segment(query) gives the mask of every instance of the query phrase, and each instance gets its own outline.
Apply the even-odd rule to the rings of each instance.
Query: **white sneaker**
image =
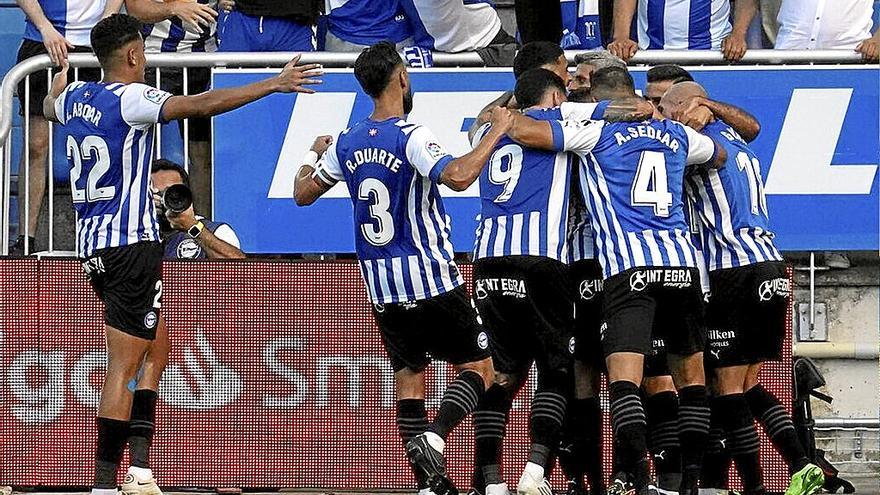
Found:
[[[542,478],[538,479],[533,477],[526,470],[521,477],[517,489],[517,495],[553,495],[552,489],[546,478]]]
[[[163,495],[150,471],[140,468],[130,467],[126,475],[121,488],[122,495]]]
[[[654,488],[656,489],[656,490],[659,495],[679,495],[679,491],[666,490],[658,486]]]

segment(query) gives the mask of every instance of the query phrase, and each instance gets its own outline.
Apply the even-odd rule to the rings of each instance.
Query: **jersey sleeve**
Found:
[[[69,93],[73,90],[85,84],[84,82],[76,81],[67,85],[59,96],[55,99],[54,106],[55,114],[56,118],[60,124],[65,125],[66,123],[66,100]]]
[[[592,120],[565,120],[561,121],[550,121],[551,127],[553,134],[554,151],[570,151],[578,153],[587,153],[593,150],[601,136],[604,125],[604,121]]]
[[[472,149],[476,148],[485,136],[487,132],[491,129],[491,122],[486,122],[478,128],[473,137],[470,144]]]
[[[565,120],[571,119],[576,120],[601,119],[605,109],[608,105],[608,102],[594,103],[563,102],[560,106],[560,110],[562,114],[562,118]]]
[[[716,149],[716,145],[713,139],[692,129],[688,126],[682,125],[687,136],[688,144],[687,165],[702,164],[708,162],[715,157]]]
[[[433,182],[438,182],[441,175],[446,166],[454,159],[438,141],[432,132],[424,126],[418,126],[410,135],[406,147],[406,156],[409,161],[420,174],[430,178]]]
[[[343,175],[337,152],[337,146],[338,136],[326,151],[317,165],[312,177],[317,179],[329,186],[333,186],[338,182],[345,180]]]
[[[240,241],[236,233],[230,225],[224,223],[217,227],[213,234],[219,239],[229,244],[238,249],[240,249]]]
[[[164,104],[172,95],[165,91],[143,84],[135,83],[127,86],[122,94],[120,103],[122,119],[134,128],[143,129],[157,123],[164,122],[161,116],[161,111]]]

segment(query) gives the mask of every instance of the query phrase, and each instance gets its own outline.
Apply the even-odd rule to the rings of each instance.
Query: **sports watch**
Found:
[[[193,238],[198,238],[204,229],[204,225],[202,221],[198,221],[198,222],[187,230],[188,235]]]

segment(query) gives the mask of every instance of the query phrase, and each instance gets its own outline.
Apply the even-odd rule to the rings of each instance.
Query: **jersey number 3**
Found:
[[[642,153],[631,191],[631,202],[633,206],[652,206],[656,216],[668,217],[673,203],[673,198],[668,188],[667,170],[664,153],[655,151],[646,151]]]
[[[393,239],[395,232],[392,216],[389,211],[390,207],[390,195],[386,186],[376,178],[367,178],[358,186],[358,200],[370,201],[369,212],[375,223],[364,223],[360,225],[361,232],[368,242],[376,246],[383,246],[387,244]]]
[[[92,135],[84,138],[80,146],[72,136],[68,136],[66,147],[68,160],[73,162],[73,166],[70,175],[73,203],[94,202],[113,199],[117,191],[115,186],[98,187],[98,183],[110,168],[110,154],[107,144],[101,137]],[[78,189],[76,185],[82,175],[83,163],[87,159],[94,159],[94,164],[88,174],[86,189]]]

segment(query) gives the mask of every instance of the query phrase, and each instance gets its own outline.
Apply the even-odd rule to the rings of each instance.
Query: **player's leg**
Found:
[[[28,204],[25,208],[25,198],[23,194],[19,194],[19,228],[20,234],[30,237],[29,253],[34,252],[36,247],[34,244],[39,217],[46,188],[46,166],[48,154],[49,127],[48,122],[42,115],[42,109],[38,115],[32,113],[28,118],[27,144],[28,148],[28,163],[24,163],[25,156],[22,154],[20,171],[27,167],[27,192]],[[26,211],[28,217],[26,222],[25,215]],[[23,187],[18,190],[23,192]]]
[[[647,357],[646,374],[643,384],[645,395],[644,402],[649,433],[648,443],[656,474],[656,486],[660,493],[677,492],[681,481],[681,459],[678,432],[678,398],[673,380],[665,363],[665,350],[660,354]]]
[[[488,495],[507,495],[508,489],[502,475],[501,466],[502,447],[513,399],[526,380],[527,374],[510,374],[498,371],[495,382],[484,394],[473,416],[475,443],[475,458],[472,485],[474,493],[484,493]]]
[[[191,188],[193,192],[194,210],[198,212],[211,212],[212,198],[212,189],[211,185],[212,168],[210,142],[211,134],[211,118],[194,118],[189,120],[188,128],[190,171]],[[188,72],[188,94],[192,95],[201,93],[208,90],[210,86],[210,70],[203,68],[191,68]],[[183,121],[179,121],[180,131],[183,136]]]

